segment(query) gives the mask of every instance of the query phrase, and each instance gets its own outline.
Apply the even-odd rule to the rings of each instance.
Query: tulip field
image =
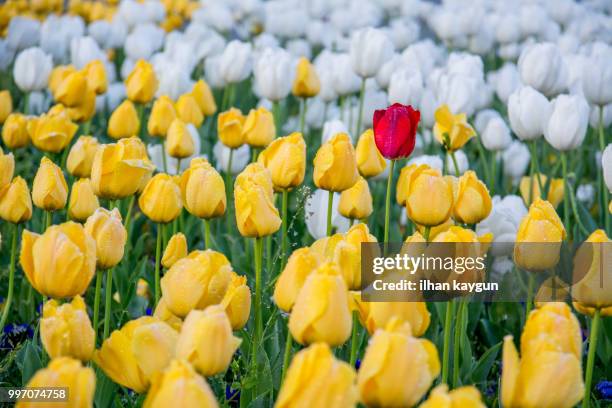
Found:
[[[0,406],[28,407],[228,407],[531,408],[612,407],[612,3],[604,0],[441,0],[5,0],[0,7]]]

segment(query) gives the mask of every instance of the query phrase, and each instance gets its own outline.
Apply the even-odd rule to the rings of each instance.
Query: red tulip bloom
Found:
[[[375,142],[380,152],[385,158],[393,160],[408,157],[414,149],[417,129],[420,118],[420,112],[409,105],[408,106],[396,103],[383,110],[375,110],[373,117],[373,130],[375,137]]]

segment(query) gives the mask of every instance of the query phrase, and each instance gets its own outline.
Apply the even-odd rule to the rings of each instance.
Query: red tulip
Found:
[[[373,118],[373,129],[375,137],[375,142],[379,150],[384,157],[391,160],[407,157],[411,154],[415,146],[416,134],[417,129],[420,118],[420,112],[409,105],[408,106],[396,103],[383,110],[375,110]]]

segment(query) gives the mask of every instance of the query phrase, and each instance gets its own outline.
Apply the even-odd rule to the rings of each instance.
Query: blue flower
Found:
[[[232,389],[231,384],[227,384],[225,389],[225,393],[226,401],[239,401],[240,399],[240,390],[238,389]]]
[[[598,394],[599,394],[601,399],[606,400],[612,400],[612,381],[602,380],[596,386],[596,390]]]
[[[0,349],[9,350],[14,349],[17,345],[21,343],[27,339],[33,338],[34,332],[31,326],[27,324],[23,323],[21,324],[7,324],[4,328],[3,332],[0,338]]]

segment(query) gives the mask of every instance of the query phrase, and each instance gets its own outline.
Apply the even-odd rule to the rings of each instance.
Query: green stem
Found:
[[[345,119],[345,108],[344,110],[345,104],[345,97],[343,96],[339,96],[339,103],[340,115],[340,119],[343,123]]]
[[[457,317],[455,322],[455,326],[453,348],[453,373],[452,380],[453,388],[457,388],[459,385],[459,355],[460,349],[461,331],[463,327],[463,311],[465,306],[465,302],[461,299],[456,299],[457,305]]]
[[[538,186],[540,190],[540,195],[543,196],[544,190],[542,183],[538,161],[537,152],[537,140],[533,140],[529,143],[529,147],[531,152],[531,157],[532,175],[537,173],[537,180]],[[545,197],[540,197],[543,199]]]
[[[333,191],[329,191],[328,199],[327,218],[327,227],[326,234],[327,236],[331,236],[332,232],[332,215],[333,199],[334,193]]]
[[[353,312],[352,330],[351,341],[350,358],[349,362],[351,367],[354,367],[356,362],[357,356],[357,351],[359,340],[358,331],[359,327],[358,312],[354,311]]]
[[[157,233],[155,265],[155,306],[156,306],[161,296],[160,277],[160,263],[162,247],[163,225],[158,223]]]
[[[590,404],[591,388],[595,357],[597,346],[599,328],[601,317],[601,313],[600,309],[596,309],[592,320],[589,338],[589,346],[585,376],[585,394],[582,406],[584,408],[591,408]]]
[[[441,383],[447,384],[449,369],[450,340],[452,323],[453,315],[453,303],[450,299],[446,304],[445,322],[444,327],[443,349],[442,370],[442,374]]]
[[[162,139],[162,153],[163,167],[164,173],[167,173],[168,171],[167,161],[166,154],[166,146],[165,139]]]
[[[129,225],[131,220],[132,212],[135,202],[136,195],[131,195],[126,214],[125,219],[124,225],[129,235]]]
[[[227,212],[225,216],[226,222],[226,233],[230,234],[231,228],[231,217],[230,212],[232,193],[233,186],[232,185],[232,170],[231,172],[232,167],[233,155],[234,149],[230,149],[229,156],[227,165],[225,173],[225,184],[227,193],[228,205]]]
[[[363,115],[363,109],[364,103],[365,89],[366,79],[362,78],[361,86],[360,90],[359,107],[356,127],[355,132],[355,137],[358,137],[361,130],[362,119]]]
[[[279,101],[274,101],[272,105],[272,111],[274,119],[275,126],[278,135],[278,133],[280,129],[281,124],[280,119],[281,121],[280,114],[280,105]]]
[[[254,251],[255,249],[255,327],[253,341],[252,361],[256,364],[257,358],[256,358],[263,331],[262,308],[262,278],[261,280],[262,270],[263,242],[262,237],[257,237],[255,240]]]
[[[490,196],[494,196],[495,194],[495,188],[497,177],[497,171],[496,167],[497,161],[497,156],[496,158],[497,152],[495,151],[492,152],[491,169],[491,180],[489,188],[490,192]]]
[[[563,201],[564,213],[564,225],[569,236],[571,232],[569,222],[569,214],[570,206],[568,194],[569,194],[569,190],[567,180],[567,159],[566,152],[561,152],[562,171],[562,175],[565,183],[564,190],[564,197]]]
[[[43,232],[47,230],[52,224],[52,212],[50,211],[45,211],[45,228],[43,231]]]
[[[529,272],[528,273],[528,279],[527,298],[525,308],[525,321],[526,321],[532,309],[533,305],[534,288],[535,284],[535,278],[533,273]]]
[[[387,182],[386,196],[385,203],[385,214],[384,237],[384,244],[388,243],[389,231],[390,207],[391,191],[394,169],[395,160],[391,160],[390,165]]]
[[[99,322],[99,312],[101,292],[102,281],[103,275],[102,271],[97,271],[96,274],[95,290],[94,299],[93,321],[94,337],[94,347],[97,347],[98,328]]]
[[[288,255],[287,246],[287,240],[288,208],[288,190],[283,190],[282,195],[282,205],[281,209],[282,213],[281,242],[281,251],[282,255],[281,260],[281,271],[283,270],[286,264],[287,259]]]
[[[430,236],[431,228],[430,226],[426,226],[424,230],[423,237],[427,243],[429,241]]]
[[[23,102],[24,100],[23,113],[24,115],[28,115],[29,111],[29,105],[30,93],[28,92],[27,91],[24,95],[24,97]]]
[[[112,300],[112,293],[113,273],[113,269],[109,269],[106,273],[107,273],[106,280],[105,295],[105,314],[104,321],[103,340],[109,337],[110,329],[110,324]]]
[[[460,177],[460,171],[457,160],[456,161],[456,156],[454,151],[450,151],[450,155],[452,160],[455,171],[455,175],[456,177]]]
[[[8,292],[6,302],[3,309],[1,318],[0,323],[0,333],[2,333],[6,323],[10,309],[13,297],[14,288],[15,268],[17,248],[17,240],[19,229],[18,224],[14,224],[11,245],[11,253],[10,258],[9,273]]]
[[[286,342],[285,346],[283,360],[283,364],[281,374],[281,384],[283,383],[289,364],[292,352],[293,339],[290,331],[288,325],[287,326]]]
[[[300,109],[300,113],[299,130],[302,135],[304,135],[305,125],[305,119],[307,108],[307,99],[305,98],[301,98]]]
[[[210,225],[209,220],[205,219],[202,219],[203,227],[204,243],[204,247],[205,249],[209,249],[211,248],[210,237]]]

